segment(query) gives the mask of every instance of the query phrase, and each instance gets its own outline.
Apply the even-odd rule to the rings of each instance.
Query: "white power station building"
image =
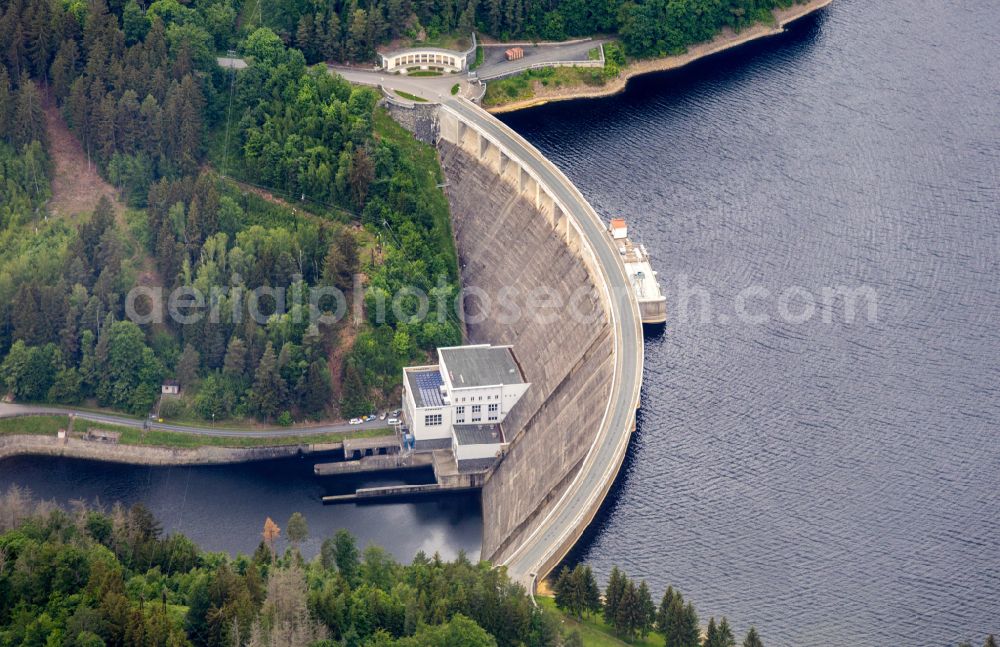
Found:
[[[438,348],[439,365],[404,368],[403,393],[403,421],[407,437],[416,452],[452,448],[460,472],[477,471],[489,468],[501,454],[506,445],[502,424],[507,415],[529,388],[510,346],[493,346],[485,344]]]

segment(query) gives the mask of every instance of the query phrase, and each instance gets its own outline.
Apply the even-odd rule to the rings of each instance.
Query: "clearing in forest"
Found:
[[[44,107],[44,112],[49,144],[49,154],[54,164],[54,174],[52,182],[52,198],[48,205],[50,213],[55,216],[68,217],[92,212],[102,196],[107,196],[114,206],[120,224],[124,224],[123,213],[125,208],[117,199],[116,190],[98,174],[95,162],[88,163],[87,156],[80,143],[69,129],[52,98],[47,96]]]

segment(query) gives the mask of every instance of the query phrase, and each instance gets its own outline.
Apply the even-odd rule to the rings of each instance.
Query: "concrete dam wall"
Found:
[[[564,174],[523,138],[480,108],[459,97],[434,105],[408,105],[388,95],[382,104],[421,140],[437,146],[445,176],[466,299],[466,332],[468,341],[511,345],[531,388],[503,423],[509,445],[503,458],[486,476],[482,489],[484,527],[483,558],[507,567],[509,575],[532,590],[574,545],[599,509],[622,464],[635,423],[643,370],[641,313],[622,258],[608,236],[602,219]]]
[[[505,424],[505,431],[512,442],[507,454],[487,480],[482,492],[484,525],[483,557],[501,563],[544,518],[576,473],[596,437],[611,393],[613,340],[610,319],[602,293],[566,222],[566,218],[522,169],[477,139],[474,132],[443,120],[438,147],[445,175],[464,288],[481,290],[493,300],[490,315],[478,320],[477,298],[470,298],[467,306],[473,315],[466,325],[469,341],[511,345],[531,387]]]
[[[442,140],[439,147],[446,176],[464,287],[479,288],[495,300],[506,293],[521,312],[517,320],[505,323],[493,315],[475,324],[475,299],[469,299],[473,315],[467,328],[469,341],[512,345],[531,388],[505,423],[505,432],[513,441],[507,455],[483,487],[484,556],[498,562],[536,518],[547,510],[546,504],[557,497],[594,441],[610,393],[612,341],[607,317],[586,268],[548,222],[544,214],[511,182],[499,181],[496,171],[455,145]],[[529,311],[530,296],[541,288],[564,305],[573,302],[574,315],[566,316],[566,306]]]

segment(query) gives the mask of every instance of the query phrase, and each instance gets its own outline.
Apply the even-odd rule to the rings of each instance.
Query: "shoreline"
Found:
[[[811,0],[803,4],[797,4],[787,9],[774,10],[775,24],[771,25],[759,23],[739,33],[726,29],[710,41],[691,46],[685,54],[633,61],[627,65],[619,76],[600,87],[576,86],[563,93],[555,92],[548,95],[529,98],[485,109],[492,114],[502,114],[541,106],[552,102],[603,98],[623,93],[631,79],[643,75],[679,69],[697,61],[760,39],[783,34],[786,26],[823,9],[832,4],[833,0]]]
[[[341,448],[341,443],[300,444],[279,446],[237,447],[203,446],[195,448],[173,448],[161,446],[148,446],[100,443],[72,438],[60,439],[49,436],[12,434],[0,436],[0,461],[22,455],[63,457],[142,466],[169,466],[234,464],[261,461],[336,450]]]

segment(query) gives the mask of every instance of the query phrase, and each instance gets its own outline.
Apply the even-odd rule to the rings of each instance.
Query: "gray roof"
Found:
[[[469,346],[440,349],[440,353],[451,380],[452,387],[456,389],[461,388],[491,386],[506,384],[523,384],[524,379],[509,347],[482,347]]]
[[[409,390],[413,395],[417,408],[445,406],[441,395],[440,388],[444,383],[439,371],[436,367],[422,369],[410,369],[405,372]]]
[[[499,424],[486,425],[478,424],[453,425],[454,433],[459,445],[496,444],[501,444],[505,441],[501,428]]]

